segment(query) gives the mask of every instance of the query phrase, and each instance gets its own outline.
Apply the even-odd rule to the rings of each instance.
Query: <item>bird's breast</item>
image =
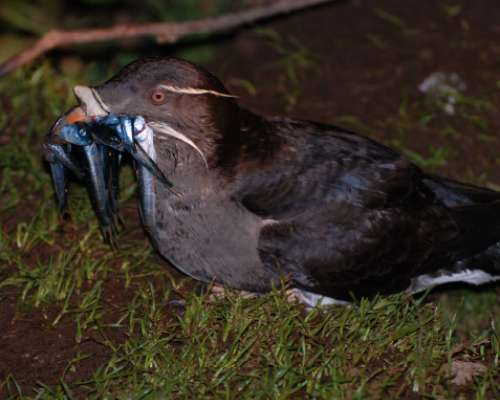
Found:
[[[184,192],[177,195],[159,189],[156,196],[155,224],[151,232],[156,246],[162,255],[170,261],[180,270],[196,279],[209,282],[214,281],[236,288],[255,291],[264,291],[277,277],[265,269],[257,252],[260,230],[262,223],[260,218],[243,208],[226,196],[214,191],[198,189]]]

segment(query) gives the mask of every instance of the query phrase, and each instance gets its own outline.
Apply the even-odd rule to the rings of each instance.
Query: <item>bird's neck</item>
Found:
[[[187,144],[174,138],[170,138],[167,140],[155,140],[156,162],[158,166],[166,176],[174,185],[176,191],[191,191],[197,188],[201,188],[206,180],[208,174],[207,165],[204,158],[200,154]]]
[[[248,164],[257,164],[267,161],[278,150],[280,139],[274,130],[272,124],[266,118],[253,113],[245,109],[239,109],[239,117],[237,129],[227,130],[222,134],[216,147],[216,151],[213,164],[217,168],[225,175],[232,175]]]
[[[223,129],[216,129],[210,130],[197,127],[191,128],[192,132],[185,130],[179,131],[189,137],[199,150],[175,138],[155,138],[156,162],[165,175],[179,188],[191,191],[196,191],[207,185],[222,186],[247,168],[256,168],[271,160],[280,148],[282,138],[278,135],[273,126],[267,119],[244,109],[238,109],[237,113],[230,115],[231,123],[227,123]]]

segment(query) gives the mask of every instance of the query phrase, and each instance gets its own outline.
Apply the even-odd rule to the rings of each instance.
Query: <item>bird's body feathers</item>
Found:
[[[214,281],[242,290],[264,292],[285,281],[307,293],[344,300],[356,297],[407,290],[416,291],[435,284],[460,280],[477,284],[495,280],[500,276],[500,193],[426,174],[398,152],[364,137],[334,126],[290,119],[261,117],[241,108],[216,78],[192,64],[172,59],[152,59],[133,64],[112,80],[96,89],[100,99],[112,112],[143,116],[155,131],[153,144],[155,163],[175,186],[173,191],[157,182],[153,187],[154,215],[143,220],[154,244],[161,254],[188,275],[207,282]]]

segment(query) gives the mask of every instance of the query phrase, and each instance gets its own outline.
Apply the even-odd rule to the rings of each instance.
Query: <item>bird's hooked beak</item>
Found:
[[[94,88],[90,88],[85,86],[74,86],[74,93],[77,98],[78,99],[83,112],[88,116],[98,117],[100,116],[104,116],[110,113],[110,109],[102,100],[98,92]]]
[[[71,109],[57,120],[51,129],[51,136],[55,141],[60,140],[61,129],[65,126],[80,123],[90,122],[97,117],[109,115],[109,109],[102,101],[95,89],[83,86],[76,86],[74,89],[74,93],[78,100],[80,105]]]

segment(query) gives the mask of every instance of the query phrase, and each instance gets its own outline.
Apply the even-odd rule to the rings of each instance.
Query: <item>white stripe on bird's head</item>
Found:
[[[235,98],[238,96],[230,94],[217,91],[208,89],[188,87],[181,87],[169,85],[162,84],[157,87],[175,93],[183,94],[200,95],[208,94],[220,97]]]
[[[158,135],[157,136],[159,140],[168,140],[169,137],[171,137],[181,141],[185,143],[194,149],[201,157],[206,167],[208,168],[208,164],[207,160],[205,156],[201,150],[192,140],[182,133],[176,130],[169,125],[165,123],[157,122],[152,121],[147,123]]]

